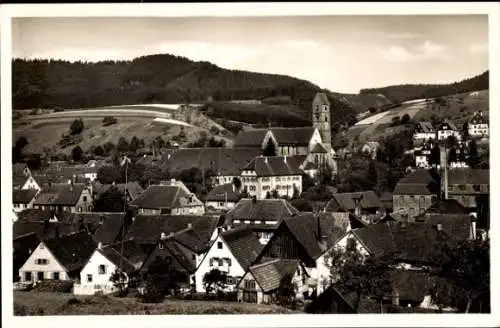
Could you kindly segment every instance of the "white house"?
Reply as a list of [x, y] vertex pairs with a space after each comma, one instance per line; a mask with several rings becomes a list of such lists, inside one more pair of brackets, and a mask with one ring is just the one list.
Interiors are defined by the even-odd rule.
[[436, 131], [431, 122], [420, 122], [416, 123], [415, 128], [413, 132], [413, 138], [418, 141], [426, 141], [430, 139], [435, 139], [436, 137]]
[[80, 271], [95, 249], [96, 243], [92, 236], [84, 231], [62, 236], [57, 236], [54, 238], [45, 240], [41, 242], [22, 266], [19, 271], [20, 282], [33, 282], [45, 280], [69, 280], [78, 279]]
[[461, 135], [458, 128], [456, 126], [454, 122], [448, 119], [445, 119], [439, 126], [437, 130], [437, 139], [440, 140], [445, 140], [449, 137], [451, 136], [455, 136], [457, 140], [461, 140]]
[[419, 168], [429, 168], [430, 166], [431, 146], [428, 142], [422, 146], [422, 148], [415, 150], [414, 154], [415, 160], [415, 166]]
[[135, 271], [134, 265], [129, 262], [126, 258], [121, 256], [119, 252], [112, 247], [102, 247], [101, 243], [99, 243], [97, 248], [84, 266], [80, 273], [80, 283], [74, 285], [73, 293], [76, 295], [93, 295], [97, 293], [109, 294], [115, 292], [117, 289], [111, 279], [112, 276], [120, 266], [123, 263], [122, 269], [125, 274], [125, 283], [128, 283], [128, 275]]
[[259, 199], [265, 199], [269, 195], [276, 191], [279, 197], [287, 196], [291, 198], [296, 194], [300, 195], [302, 192], [302, 171], [300, 168], [301, 163], [295, 161], [291, 161], [285, 156], [260, 156], [251, 161], [242, 171], [241, 178], [244, 190], [245, 188], [249, 196], [255, 196]]
[[482, 112], [480, 111], [475, 113], [474, 114], [474, 115], [470, 120], [468, 123], [468, 134], [473, 137], [483, 136], [487, 136], [489, 133], [489, 127], [487, 118], [484, 117]]
[[237, 283], [243, 276], [262, 247], [258, 239], [254, 234], [250, 228], [237, 228], [220, 233], [210, 248], [201, 261], [191, 279], [195, 283], [197, 292], [205, 292], [203, 281], [204, 275], [214, 269], [225, 272], [228, 278], [226, 291], [233, 291]]

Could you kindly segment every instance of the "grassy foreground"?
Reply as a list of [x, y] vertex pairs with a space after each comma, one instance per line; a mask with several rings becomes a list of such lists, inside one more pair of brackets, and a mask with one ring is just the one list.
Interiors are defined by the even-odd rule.
[[300, 313], [285, 308], [274, 305], [263, 305], [244, 303], [209, 301], [166, 300], [158, 304], [150, 304], [142, 303], [134, 298], [120, 298], [109, 296], [76, 296], [71, 294], [52, 292], [34, 292], [14, 291], [14, 315], [18, 316], [23, 315], [27, 316], [54, 315], [138, 315], [146, 314], [155, 315], [182, 314], [271, 314]]

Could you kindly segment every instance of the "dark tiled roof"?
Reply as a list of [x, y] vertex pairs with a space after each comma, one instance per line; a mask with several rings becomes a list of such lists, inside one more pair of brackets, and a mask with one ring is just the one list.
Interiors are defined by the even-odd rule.
[[489, 175], [489, 169], [482, 169], [460, 168], [454, 168], [448, 170], [448, 183], [451, 184], [489, 184], [490, 180]]
[[433, 170], [418, 169], [404, 177], [398, 182], [393, 193], [395, 195], [432, 195], [438, 193], [439, 183], [439, 177]]
[[352, 314], [356, 313], [355, 307], [351, 303], [335, 286], [331, 285], [322, 293], [311, 303], [306, 306], [306, 313], [314, 313], [318, 314], [323, 313], [325, 314], [330, 313], [335, 313]]
[[212, 235], [213, 231], [215, 231], [216, 226], [213, 226], [213, 229], [207, 229], [198, 232], [194, 229], [188, 229], [182, 232], [176, 233], [173, 239], [180, 244], [198, 254], [199, 254], [206, 250], [210, 247], [210, 239]]
[[59, 184], [52, 184], [50, 187], [44, 188], [43, 187], [33, 205], [51, 205], [72, 206], [76, 205], [82, 193], [86, 187], [84, 184], [68, 184], [61, 183]]
[[22, 190], [14, 190], [13, 193], [13, 203], [16, 204], [27, 204], [31, 202], [37, 193], [38, 191], [35, 189], [26, 189]]
[[233, 220], [249, 220], [254, 221], [256, 220], [280, 221], [284, 218], [301, 213], [287, 201], [283, 199], [264, 199], [260, 200], [246, 199], [241, 199], [226, 215], [226, 223], [231, 224]]
[[[308, 146], [315, 129], [314, 127], [305, 127], [283, 128], [274, 127], [270, 129], [272, 134], [279, 145], [285, 145]], [[262, 147], [265, 135], [270, 130], [266, 128], [264, 129], [257, 129], [240, 132], [236, 137], [234, 143], [234, 147]]]
[[440, 124], [438, 129], [441, 130], [442, 130], [443, 126], [447, 125], [449, 126], [451, 130], [458, 131], [458, 129], [454, 122], [449, 119], [444, 119], [442, 123]]
[[[193, 205], [202, 205], [195, 195], [188, 190], [185, 186], [183, 187], [176, 185], [154, 185], [150, 186], [129, 204], [140, 208], [155, 209], [161, 209], [163, 208], [170, 209]], [[189, 205], [188, 201], [189, 197], [192, 197], [193, 203]]]
[[35, 233], [39, 239], [51, 238], [55, 237], [58, 232], [61, 235], [65, 235], [75, 233], [81, 230], [81, 226], [78, 224], [72, 224], [53, 222], [55, 223], [43, 222], [28, 222], [16, 221], [13, 225], [13, 237], [15, 238], [32, 233]]
[[[141, 194], [144, 190], [137, 181], [133, 181], [132, 182], [128, 182], [126, 186], [125, 183], [119, 183], [114, 185], [114, 188], [115, 187], [123, 193], [127, 189], [129, 196], [130, 194], [131, 199], [134, 199]], [[97, 182], [98, 183], [94, 183], [94, 191], [96, 192], [97, 196], [98, 197], [99, 197], [110, 189], [113, 185], [114, 184], [101, 184]]]
[[283, 278], [288, 277], [293, 277], [294, 273], [296, 272], [299, 265], [299, 260], [276, 259], [271, 260], [262, 264], [255, 265], [249, 268], [249, 270], [259, 285], [262, 289], [264, 293], [278, 289]]
[[[392, 290], [399, 293], [399, 299], [408, 301], [421, 303], [424, 299], [425, 296], [430, 295], [430, 291], [436, 280], [427, 272], [414, 270], [391, 270], [391, 280]], [[387, 297], [391, 297], [391, 295], [387, 295]]]
[[215, 201], [222, 202], [220, 201], [237, 202], [240, 198], [240, 194], [234, 187], [233, 183], [228, 183], [221, 185], [217, 186], [210, 191], [205, 198], [205, 201]]
[[158, 258], [164, 259], [167, 257], [172, 257], [172, 265], [178, 270], [182, 272], [193, 273], [196, 269], [195, 263], [190, 259], [189, 259], [187, 254], [185, 254], [176, 242], [170, 238], [160, 241], [154, 250], [146, 260], [140, 271], [147, 271], [152, 263]]
[[427, 209], [425, 213], [432, 214], [468, 214], [468, 210], [457, 201], [458, 200], [452, 199], [441, 199], [437, 201], [431, 206], [431, 207]]
[[17, 276], [18, 271], [27, 260], [31, 254], [37, 247], [39, 245], [40, 241], [36, 233], [29, 233], [29, 234], [15, 238], [14, 237], [13, 244], [13, 268]]
[[35, 209], [31, 208], [33, 209], [26, 209], [18, 213], [17, 212], [18, 218], [18, 222], [40, 222], [51, 219], [54, 215], [53, 211], [47, 210]]
[[207, 235], [211, 236], [218, 224], [219, 218], [215, 216], [195, 216], [149, 215], [145, 215], [143, 216], [137, 216], [128, 229], [125, 239], [127, 240], [132, 239], [139, 243], [156, 243], [159, 239], [162, 233], [168, 234], [171, 233], [176, 233], [182, 230], [188, 229], [188, 224], [192, 223], [192, 228], [201, 239], [205, 239]]
[[254, 129], [256, 130], [240, 131], [234, 141], [234, 147], [257, 147], [261, 148], [263, 141], [268, 129]]
[[243, 269], [243, 270], [247, 270], [259, 254], [263, 247], [258, 238], [251, 229], [246, 227], [236, 228], [222, 233], [221, 237], [225, 242], [229, 248], [231, 252]]
[[480, 124], [487, 124], [488, 122], [488, 121], [487, 117], [483, 116], [484, 115], [480, 112], [478, 112], [469, 120], [469, 124], [473, 125]]
[[333, 195], [333, 199], [329, 201], [326, 207], [326, 211], [334, 212], [351, 211], [355, 210], [355, 199], [361, 199], [360, 206], [363, 209], [375, 208], [379, 208], [382, 206], [380, 201], [375, 192], [371, 191], [365, 191], [363, 192], [341, 193], [337, 193]]
[[417, 124], [420, 126], [423, 133], [434, 133], [435, 131], [435, 130], [431, 122], [427, 122], [423, 121], [424, 122], [418, 122]]
[[81, 270], [96, 249], [97, 243], [91, 235], [85, 231], [77, 233], [44, 240], [46, 246], [56, 258], [59, 262], [62, 265], [70, 272], [77, 270]]
[[133, 264], [128, 261], [125, 257], [125, 256], [122, 257], [118, 251], [111, 247], [105, 247], [101, 249], [98, 249], [99, 252], [119, 268], [122, 265], [123, 272], [124, 271], [127, 273], [131, 273], [135, 271], [136, 270]]
[[289, 158], [285, 156], [267, 156], [269, 157], [260, 156], [251, 161], [243, 170], [251, 170], [256, 172], [257, 176], [278, 176], [297, 175], [301, 174], [300, 163], [295, 160], [289, 161]]
[[472, 219], [471, 215], [467, 214], [435, 214], [421, 218], [422, 222], [430, 224], [434, 226], [441, 223], [443, 229], [452, 235], [456, 236], [461, 239], [466, 239], [470, 237], [472, 228]]
[[[152, 247], [147, 247], [150, 245], [142, 245], [132, 240], [128, 240], [123, 242], [123, 256], [137, 269], [141, 268], [146, 260], [150, 254]], [[114, 248], [120, 255], [121, 251], [121, 247], [122, 245], [120, 241], [108, 246]]]
[[312, 148], [311, 153], [326, 153], [328, 152], [325, 148], [321, 143], [318, 143]]
[[176, 150], [165, 162], [165, 167], [170, 172], [178, 172], [195, 167], [199, 169], [212, 170], [217, 174], [225, 176], [239, 176], [242, 170], [252, 159], [261, 154], [261, 149], [249, 148], [186, 148]]

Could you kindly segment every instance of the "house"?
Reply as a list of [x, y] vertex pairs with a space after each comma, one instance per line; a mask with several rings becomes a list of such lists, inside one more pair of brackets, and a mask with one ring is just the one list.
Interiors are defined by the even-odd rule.
[[304, 296], [305, 298], [314, 294], [318, 295], [331, 283], [329, 266], [327, 260], [338, 240], [342, 238], [350, 228], [349, 218], [342, 217], [338, 217], [331, 213], [307, 213], [283, 219], [279, 226], [269, 241], [264, 247], [254, 262], [256, 264], [263, 263], [270, 259], [292, 259], [299, 260], [306, 269], [309, 278], [304, 284], [308, 286], [307, 290]]
[[89, 212], [92, 208], [92, 196], [90, 190], [85, 184], [79, 183], [74, 184], [72, 183], [54, 183], [41, 190], [37, 196], [33, 206], [35, 208], [53, 210], [57, 212], [66, 211], [73, 212]]
[[214, 186], [223, 184], [232, 183], [234, 178], [239, 178], [242, 170], [247, 164], [257, 156], [262, 154], [261, 150], [254, 148], [242, 147], [244, 148], [186, 148], [178, 149], [172, 152], [163, 163], [163, 168], [172, 173], [177, 173], [193, 167], [200, 169], [210, 176]]
[[393, 192], [393, 213], [403, 213], [406, 217], [406, 221], [413, 221], [415, 217], [426, 211], [437, 199], [440, 194], [440, 177], [435, 170], [417, 169], [401, 179], [397, 184]]
[[272, 259], [264, 263], [251, 266], [245, 273], [237, 285], [238, 297], [238, 301], [261, 304], [272, 304], [277, 302], [277, 292], [282, 284], [292, 284], [297, 290], [301, 290], [303, 283], [308, 277], [307, 272], [300, 264], [299, 260], [276, 259]]
[[204, 214], [204, 204], [198, 199], [196, 195], [189, 190], [182, 182], [172, 179], [171, 181], [158, 185], [151, 185], [148, 188], [129, 204], [132, 208], [136, 208], [139, 214], [157, 215], [160, 214], [183, 215], [200, 215]]
[[300, 195], [302, 191], [302, 172], [299, 165], [295, 160], [291, 160], [285, 156], [260, 156], [251, 161], [243, 170], [241, 174], [241, 181], [244, 189], [251, 196], [255, 196], [259, 199], [271, 198], [271, 196], [275, 191], [279, 197], [287, 197], [291, 198], [295, 195]]
[[372, 159], [376, 159], [377, 152], [380, 147], [380, 143], [376, 141], [368, 141], [370, 142], [366, 142], [361, 148], [361, 153], [366, 154]]
[[453, 121], [449, 120], [450, 119], [445, 119], [439, 125], [437, 129], [437, 139], [440, 140], [445, 140], [449, 137], [451, 136], [455, 136], [457, 140], [461, 140], [461, 135], [459, 130]]
[[18, 236], [14, 236], [13, 241], [13, 281], [19, 281], [19, 270], [21, 267], [27, 260], [40, 243], [40, 240], [35, 232], [31, 232]]
[[13, 164], [12, 168], [14, 177], [22, 176], [26, 178], [32, 175], [31, 171], [26, 163], [15, 163], [17, 164]]
[[489, 173], [489, 169], [456, 168], [445, 171], [447, 176], [443, 184], [447, 184], [447, 198], [454, 199], [466, 208], [473, 209], [477, 206], [477, 197], [484, 195], [489, 195], [489, 186], [490, 182]]
[[72, 179], [74, 177], [78, 177], [87, 180], [91, 182], [95, 181], [97, 179], [98, 171], [101, 166], [95, 165], [79, 165], [69, 166], [61, 168], [60, 175], [68, 179]]
[[220, 185], [213, 188], [205, 197], [205, 205], [208, 210], [222, 211], [226, 211], [232, 209], [240, 199], [241, 194], [240, 192], [234, 183], [228, 183], [226, 184]]
[[77, 280], [81, 270], [92, 254], [97, 246], [97, 243], [89, 233], [85, 231], [75, 233], [63, 236], [55, 236], [54, 238], [42, 240], [19, 270], [19, 277], [22, 282], [34, 282], [44, 280]]
[[93, 182], [93, 187], [94, 199], [98, 199], [107, 192], [113, 187], [117, 188], [121, 192], [127, 195], [127, 202], [131, 202], [141, 194], [144, 190], [137, 181], [131, 181], [126, 183], [128, 184], [123, 183], [101, 184], [97, 182]]
[[80, 278], [79, 283], [75, 284], [73, 288], [73, 293], [76, 295], [93, 295], [97, 293], [109, 294], [117, 291], [118, 289], [112, 280], [113, 274], [117, 272], [120, 267], [125, 276], [124, 283], [128, 283], [130, 274], [131, 276], [135, 270], [134, 264], [132, 264], [116, 250], [112, 247], [103, 247], [101, 243], [98, 243], [97, 247], [84, 266], [80, 273]]
[[251, 225], [260, 238], [261, 243], [265, 244], [269, 239], [282, 220], [287, 217], [298, 215], [300, 212], [287, 201], [283, 199], [266, 199], [258, 200], [254, 198], [252, 199], [242, 199], [236, 204], [234, 208], [224, 215], [225, 222], [223, 223], [227, 226], [236, 227], [242, 225]]
[[489, 135], [489, 126], [487, 117], [483, 116], [482, 110], [477, 112], [475, 112], [473, 116], [469, 121], [467, 125], [468, 131], [469, 136], [474, 137], [480, 137]]
[[374, 191], [362, 191], [364, 192], [338, 193], [333, 194], [333, 198], [328, 202], [325, 211], [330, 212], [346, 212], [353, 213], [357, 216], [363, 219], [369, 215], [378, 214], [382, 207], [380, 200]]
[[436, 215], [449, 214], [464, 214], [466, 215], [470, 213], [468, 209], [466, 208], [455, 199], [439, 199], [421, 215], [427, 217]]
[[425, 141], [436, 139], [436, 130], [432, 124], [431, 122], [427, 122], [423, 121], [421, 122], [417, 122], [414, 129], [413, 134], [413, 139], [418, 142], [427, 142]]
[[430, 168], [431, 158], [432, 144], [430, 143], [426, 143], [419, 149], [415, 150], [414, 154], [415, 160], [415, 167], [425, 169]]
[[[123, 254], [124, 259], [134, 266], [134, 273], [138, 272], [143, 266], [145, 262], [151, 254], [153, 247], [147, 247], [150, 245], [146, 245], [138, 243], [134, 240], [126, 240], [122, 242], [120, 241], [105, 246], [103, 244], [103, 248], [110, 247], [114, 249], [118, 254]], [[135, 279], [135, 274], [131, 276]]]
[[13, 191], [13, 201], [14, 211], [19, 212], [24, 210], [27, 209], [33, 208], [33, 203], [34, 205], [35, 198], [38, 193], [38, 189], [19, 189]]
[[259, 253], [262, 247], [255, 233], [248, 227], [240, 227], [220, 233], [212, 245], [199, 264], [195, 273], [191, 278], [197, 292], [205, 292], [205, 288], [203, 284], [203, 279], [204, 275], [214, 269], [224, 272], [228, 278], [225, 291], [233, 291], [236, 287], [236, 285], [241, 279]]
[[35, 189], [39, 190], [41, 189], [39, 184], [26, 164], [17, 163], [13, 165], [13, 190], [24, 189]]

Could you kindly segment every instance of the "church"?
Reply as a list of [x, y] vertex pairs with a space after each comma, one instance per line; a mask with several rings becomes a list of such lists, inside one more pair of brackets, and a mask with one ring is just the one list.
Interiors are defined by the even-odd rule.
[[331, 145], [330, 103], [325, 93], [317, 93], [312, 103], [312, 118], [313, 126], [309, 127], [295, 127], [291, 128], [275, 127], [248, 130], [240, 132], [235, 139], [233, 148], [261, 148], [263, 155], [268, 155], [266, 150], [273, 149], [276, 156], [308, 155], [307, 160], [315, 164], [318, 168], [325, 167], [332, 171], [336, 172], [336, 164], [334, 158], [335, 153]]

